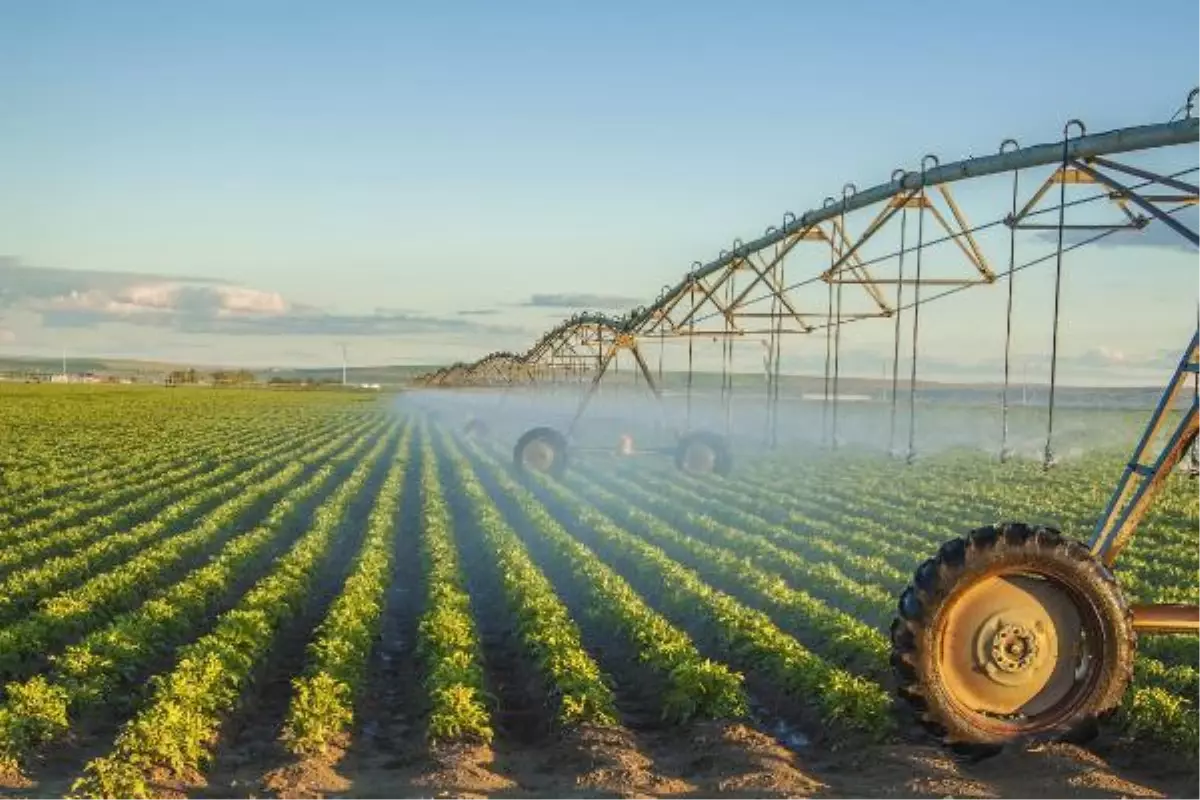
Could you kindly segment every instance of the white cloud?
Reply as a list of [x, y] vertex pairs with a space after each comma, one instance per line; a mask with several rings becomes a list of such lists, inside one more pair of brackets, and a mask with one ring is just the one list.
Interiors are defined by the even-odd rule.
[[282, 315], [292, 308], [280, 293], [232, 285], [197, 285], [179, 282], [153, 282], [124, 286], [113, 289], [73, 289], [66, 293], [32, 304], [35, 308], [39, 307], [62, 311], [94, 312], [121, 317], [145, 313], [175, 312], [185, 314], [224, 316], [240, 314]]
[[0, 262], [0, 302], [8, 335], [0, 335], [0, 343], [20, 342], [23, 354], [40, 355], [66, 348], [94, 355], [192, 361], [204, 352], [224, 363], [275, 363], [300, 359], [300, 353], [312, 354], [298, 363], [330, 360], [328, 339], [352, 339], [359, 356], [384, 363], [400, 359], [420, 361], [451, 351], [455, 358], [468, 357], [499, 340], [514, 348], [534, 336], [536, 332], [503, 322], [453, 315], [442, 317], [401, 310], [339, 313], [289, 301], [280, 292], [229, 283], [162, 276], [24, 267], [10, 259]]

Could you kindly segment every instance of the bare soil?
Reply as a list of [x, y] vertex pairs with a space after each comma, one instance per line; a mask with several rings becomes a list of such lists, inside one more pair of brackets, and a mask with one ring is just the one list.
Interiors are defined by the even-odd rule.
[[[156, 788], [164, 797], [249, 797], [497, 797], [949, 797], [1192, 798], [1200, 796], [1197, 762], [1168, 758], [1143, 746], [1103, 737], [1089, 749], [1062, 744], [1005, 753], [977, 763], [963, 762], [933, 744], [903, 743], [834, 753], [814, 747], [789, 747], [754, 725], [710, 722], [675, 730], [588, 729], [531, 742], [504, 742], [502, 764], [489, 746], [467, 746], [431, 751], [414, 729], [401, 739], [374, 738], [326, 758], [276, 766], [246, 758], [225, 758], [226, 767], [189, 782], [165, 781]], [[0, 797], [51, 797], [64, 795], [78, 771], [78, 756], [59, 761], [51, 755], [33, 781], [0, 773]], [[261, 750], [251, 742], [243, 742], [248, 752]]]
[[777, 739], [750, 725], [714, 722], [691, 726], [687, 731], [657, 731], [636, 735], [625, 729], [587, 729], [537, 743], [506, 744], [502, 768], [490, 746], [469, 746], [425, 752], [365, 752], [335, 755], [331, 760], [296, 763], [260, 776], [259, 780], [223, 784], [220, 776], [212, 775], [205, 796], [346, 797], [928, 797], [1198, 797], [1196, 763], [1171, 763], [1145, 751], [1104, 740], [1091, 750], [1062, 744], [1008, 753], [976, 763], [961, 762], [936, 746], [905, 744], [868, 748], [837, 754], [784, 747]]

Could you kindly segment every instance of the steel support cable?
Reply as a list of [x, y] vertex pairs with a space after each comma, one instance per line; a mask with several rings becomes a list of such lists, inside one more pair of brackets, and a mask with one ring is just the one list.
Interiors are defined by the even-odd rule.
[[[997, 282], [1005, 278], [1012, 278], [1014, 273], [1026, 270], [1044, 263], [1055, 257], [1055, 253], [1049, 253], [1015, 267], [1012, 271], [998, 272], [996, 276]], [[1062, 253], [1068, 253], [1096, 242], [1121, 231], [1119, 230], [1105, 230], [1062, 248]], [[925, 305], [955, 295], [972, 288], [974, 284], [969, 284], [944, 290], [919, 302]], [[842, 321], [842, 325], [848, 325], [872, 318], [856, 318], [852, 317]], [[1172, 215], [1190, 207], [1185, 205], [1163, 212]], [[910, 302], [905, 305], [902, 311], [907, 311], [917, 306], [917, 302]], [[814, 325], [811, 330], [819, 330], [829, 325]]]
[[[955, 240], [968, 234], [975, 234], [1006, 224], [1007, 215], [999, 219], [966, 228], [959, 233], [946, 235], [926, 242], [923, 246], [928, 249]], [[1109, 192], [1066, 202], [1066, 209], [1110, 199]], [[902, 255], [901, 251], [893, 251], [861, 262], [858, 266], [869, 267], [884, 262]], [[784, 293], [808, 286], [821, 280], [820, 274], [782, 287], [779, 293]], [[1024, 215], [1023, 220], [1059, 211], [1058, 205], [1031, 211]], [[1177, 178], [1200, 171], [1200, 167], [1188, 167], [1162, 177]], [[1128, 188], [1132, 191], [1157, 183], [1157, 180], [1146, 180], [1139, 183], [1131, 184]], [[748, 306], [770, 298], [772, 294], [763, 294], [746, 301], [741, 305]], [[718, 316], [721, 312], [711, 312], [697, 318], [696, 322], [700, 323]], [[1087, 239], [1080, 242], [1086, 244], [1113, 233], [1122, 232], [1118, 230], [1103, 231], [1102, 236]], [[961, 287], [956, 287], [954, 291], [976, 285], [972, 283]], [[1174, 209], [1163, 213], [1176, 214], [1180, 209]], [[1069, 251], [1078, 245], [1070, 245], [1064, 251]], [[913, 253], [917, 248], [910, 248], [905, 252]], [[824, 326], [817, 325], [813, 328], [819, 328]]]
[[[1054, 252], [1035, 258], [1008, 271], [997, 273], [996, 280], [1010, 279], [1011, 275], [1036, 266], [1051, 260], [1056, 256]], [[1110, 229], [1098, 233], [1072, 244], [1064, 246], [1062, 250], [1064, 254], [1091, 244], [1119, 232], [1119, 230]], [[920, 301], [921, 304], [927, 304], [959, 293], [974, 287], [977, 284], [966, 284], [949, 288], [938, 293], [927, 297]], [[844, 320], [842, 324], [849, 324], [859, 322], [877, 317], [868, 317], [860, 318], [852, 317]], [[1174, 215], [1192, 206], [1182, 206], [1165, 212]], [[912, 310], [918, 304], [911, 302], [896, 310]], [[829, 327], [830, 325], [815, 324], [811, 326], [814, 331]]]
[[[1024, 148], [1018, 152], [968, 159], [935, 168], [932, 172], [908, 173], [900, 180], [874, 186], [856, 195], [851, 202], [837, 209], [826, 207], [809, 211], [782, 229], [758, 239], [699, 268], [693, 274], [702, 278], [714, 273], [732, 262], [821, 222], [830, 220], [843, 210], [847, 212], [867, 207], [886, 200], [905, 189], [917, 189], [1013, 171], [1061, 162], [1061, 149], [1056, 142]], [[1144, 151], [1184, 144], [1194, 144], [1200, 131], [1200, 122], [1190, 119], [1176, 123], [1163, 123], [1113, 130], [1076, 140], [1069, 152], [1069, 156], [1082, 159], [1111, 154]], [[644, 310], [642, 317], [658, 309], [656, 305]]]
[[899, 360], [903, 295], [904, 275], [904, 253], [907, 223], [907, 201], [901, 210], [900, 251], [898, 270], [897, 295], [896, 301], [897, 309], [895, 314], [891, 398], [888, 452], [894, 456], [896, 452], [895, 441], [898, 394]]
[[[1019, 171], [1013, 171], [1012, 205], [1009, 244], [1009, 257], [1008, 272], [1011, 276], [1008, 282], [1008, 288], [1006, 308], [1006, 327], [1004, 349], [1004, 374], [1002, 394], [1002, 437], [999, 457], [1000, 463], [1005, 463], [1011, 454], [1008, 446], [1009, 426], [1009, 396], [1011, 369], [1012, 316], [1015, 287], [1015, 276], [1013, 272], [1015, 263], [1016, 219], [1019, 194]], [[1005, 145], [1011, 142], [1016, 145], [1016, 141], [1010, 139], [1001, 144], [1000, 149], [1003, 153]]]
[[1065, 200], [1069, 154], [1070, 129], [1072, 125], [1077, 125], [1081, 136], [1085, 134], [1084, 124], [1076, 119], [1066, 122], [1063, 132], [1062, 159], [1060, 182], [1060, 199], [1057, 226], [1057, 242], [1056, 251], [1050, 373], [1046, 440], [1042, 468], [1047, 470], [1055, 464], [1053, 445], [1054, 417], [1056, 394], [1058, 346], [1059, 336], [1061, 305], [1062, 261], [1065, 225]]
[[[1168, 142], [1156, 143], [1159, 141], [1153, 137], [1147, 140], [1144, 131], [1137, 135], [1143, 137], [1138, 141], [1142, 144], [1139, 146], [1132, 146], [1132, 140], [1125, 146], [1117, 146], [1117, 148], [1110, 150], [1100, 150], [1097, 152], [1122, 152], [1144, 150], [1156, 148], [1156, 146], [1162, 146], [1170, 144], [1187, 144], [1186, 140], [1180, 140], [1180, 142]], [[937, 180], [934, 185], [940, 185], [944, 182], [947, 182], [971, 178], [982, 178], [984, 176], [998, 172], [1014, 172], [1016, 170], [1038, 166], [1037, 162], [1031, 162], [1021, 166], [1015, 166], [1008, 169], [995, 170], [988, 167], [983, 168], [983, 172], [978, 172], [972, 175], [967, 173], [947, 179]], [[883, 187], [872, 187], [870, 190], [863, 193], [863, 200], [856, 204], [856, 207], [867, 207], [873, 203], [888, 199], [880, 193]], [[963, 233], [949, 235], [942, 240], [958, 239], [959, 236], [992, 227], [997, 224], [1002, 224], [1002, 220], [961, 231]], [[935, 300], [957, 293], [963, 289], [970, 288], [972, 284], [965, 284], [942, 292], [929, 298], [929, 300]], [[1106, 230], [1098, 234], [1067, 248], [1067, 250], [1099, 240], [1105, 236], [1115, 232], [1111, 230]], [[1190, 119], [1195, 97], [1199, 95], [1200, 87], [1188, 95], [1188, 102], [1186, 107], [1188, 119]], [[1099, 200], [1106, 199], [1106, 195], [1097, 197], [1085, 198], [1073, 201], [1072, 205], [1084, 204]], [[1172, 178], [1200, 171], [1200, 167], [1194, 167], [1185, 169], [1168, 176]], [[1159, 182], [1157, 178], [1156, 180], [1148, 180], [1128, 187], [1128, 191], [1135, 191], [1139, 188]], [[780, 293], [784, 293], [810, 283], [810, 281], [804, 281], [799, 283], [790, 285], [786, 285], [780, 289]], [[1017, 271], [1026, 267], [1035, 265], [1046, 259], [1035, 259], [1028, 263], [1009, 271], [1007, 275], [1012, 275]], [[888, 190], [891, 195], [900, 192], [904, 186], [904, 181], [901, 181], [899, 185]], [[863, 265], [868, 265], [876, 263], [880, 260], [894, 257], [894, 255], [882, 255], [882, 257], [868, 261]], [[1091, 138], [1103, 138], [1107, 136], [1119, 136], [1125, 132], [1110, 132], [1107, 134], [1097, 134], [1097, 137]], [[1036, 216], [1055, 209], [1044, 209], [1046, 210], [1032, 211], [1025, 216]], [[744, 304], [749, 305], [762, 300], [764, 296], [770, 295], [763, 295]], [[957, 168], [962, 168], [961, 164], [951, 164], [953, 165], [943, 169], [953, 170]], [[1179, 209], [1162, 212], [1173, 216]], [[816, 330], [821, 326], [810, 326], [809, 332]], [[785, 225], [784, 234], [790, 234], [791, 230]], [[1087, 157], [1087, 152], [1080, 152], [1081, 157]], [[1038, 145], [1042, 149], [1053, 145]], [[858, 318], [853, 318], [845, 321], [858, 321]], [[925, 185], [925, 177], [923, 172], [922, 184]], [[796, 223], [796, 219], [793, 214], [792, 224]], [[1057, 161], [1062, 161], [1061, 151]], [[989, 157], [987, 161], [995, 160], [995, 157]], [[841, 210], [843, 213], [846, 209], [843, 206]], [[751, 246], [755, 246], [755, 242], [751, 242]], [[1033, 148], [1034, 151], [1039, 148]], [[1001, 277], [997, 275], [997, 279]]]

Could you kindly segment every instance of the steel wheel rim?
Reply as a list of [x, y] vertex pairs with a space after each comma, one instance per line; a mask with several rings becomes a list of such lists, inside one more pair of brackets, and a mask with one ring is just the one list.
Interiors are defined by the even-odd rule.
[[955, 596], [942, 615], [935, 642], [938, 667], [946, 695], [958, 708], [976, 719], [978, 727], [1007, 735], [1034, 732], [1054, 727], [1084, 701], [1099, 677], [1103, 657], [1097, 650], [1102, 640], [1102, 623], [1095, 610], [1053, 576], [1016, 571], [987, 575]]

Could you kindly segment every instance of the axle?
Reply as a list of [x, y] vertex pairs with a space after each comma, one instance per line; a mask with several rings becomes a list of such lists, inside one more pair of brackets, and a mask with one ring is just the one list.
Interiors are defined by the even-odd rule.
[[1153, 605], [1132, 605], [1134, 629], [1140, 634], [1150, 635], [1159, 634], [1193, 634], [1200, 633], [1200, 606], [1179, 604], [1157, 604]]

